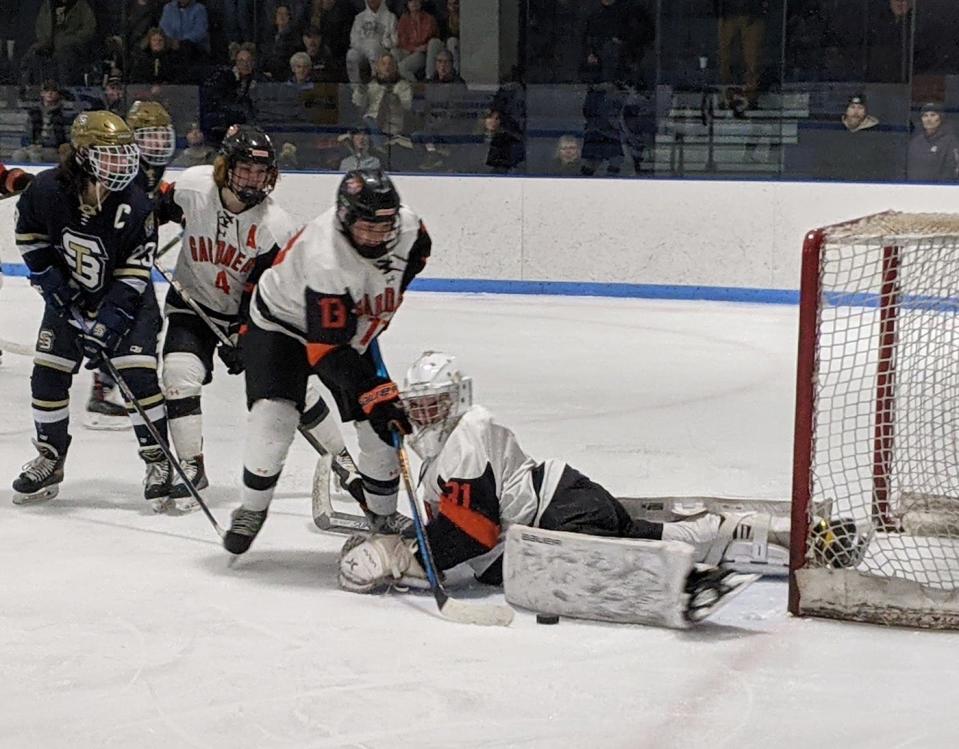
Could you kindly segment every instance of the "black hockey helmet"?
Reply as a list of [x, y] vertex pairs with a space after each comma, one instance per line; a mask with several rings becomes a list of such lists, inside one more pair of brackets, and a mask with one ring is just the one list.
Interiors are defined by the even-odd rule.
[[381, 257], [391, 250], [398, 238], [400, 197], [391, 179], [379, 169], [357, 169], [347, 173], [341, 181], [337, 196], [337, 215], [346, 236], [357, 251], [365, 258], [372, 259]]
[[[229, 128], [221, 144], [218, 157], [219, 169], [215, 170], [218, 185], [228, 187], [246, 206], [253, 206], [263, 201], [274, 188], [278, 174], [276, 152], [270, 137], [262, 130], [254, 126], [234, 124]], [[235, 166], [240, 163], [261, 164], [267, 167], [266, 181], [261, 184], [248, 184], [238, 179]]]

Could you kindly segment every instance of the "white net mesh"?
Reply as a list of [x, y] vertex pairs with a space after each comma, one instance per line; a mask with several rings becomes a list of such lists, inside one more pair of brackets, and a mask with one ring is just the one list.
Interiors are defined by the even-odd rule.
[[[959, 626], [959, 604], [951, 593], [959, 588], [959, 324], [959, 215], [886, 213], [823, 230], [819, 248], [815, 350], [801, 350], [800, 358], [813, 357], [811, 433], [809, 437], [807, 552], [799, 582], [802, 612], [872, 621], [940, 626]], [[829, 563], [829, 550], [857, 548], [855, 569], [838, 571]], [[817, 534], [813, 528], [817, 519], [850, 521], [832, 535]], [[874, 601], [877, 591], [895, 591], [896, 600]], [[916, 601], [902, 600], [903, 584], [914, 589]], [[868, 605], [861, 599], [867, 589], [871, 597]]]

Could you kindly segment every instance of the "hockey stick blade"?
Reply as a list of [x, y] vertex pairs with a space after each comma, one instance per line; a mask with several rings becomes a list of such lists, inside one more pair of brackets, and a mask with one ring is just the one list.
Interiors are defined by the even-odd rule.
[[444, 618], [459, 623], [483, 626], [509, 626], [512, 622], [515, 614], [511, 607], [498, 604], [466, 603], [460, 600], [449, 597], [443, 589], [444, 600], [439, 605], [439, 611]]

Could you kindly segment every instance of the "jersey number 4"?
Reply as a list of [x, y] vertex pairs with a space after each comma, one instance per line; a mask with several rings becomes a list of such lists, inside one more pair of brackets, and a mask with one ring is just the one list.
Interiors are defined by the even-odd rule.
[[225, 271], [220, 271], [217, 275], [215, 281], [215, 287], [221, 290], [225, 295], [230, 295], [231, 289], [228, 278]]

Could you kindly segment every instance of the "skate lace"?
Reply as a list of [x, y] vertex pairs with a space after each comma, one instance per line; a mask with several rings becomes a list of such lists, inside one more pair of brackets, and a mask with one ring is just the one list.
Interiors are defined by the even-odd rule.
[[56, 467], [56, 460], [42, 453], [35, 458], [22, 466], [23, 473], [33, 481], [42, 481], [52, 475]]
[[262, 524], [263, 513], [255, 511], [240, 508], [233, 514], [231, 531], [246, 535], [255, 535]]
[[199, 461], [195, 459], [187, 459], [180, 462], [184, 472], [191, 483], [195, 483], [196, 479], [199, 474]]
[[163, 484], [169, 479], [171, 471], [169, 462], [165, 460], [155, 462], [147, 463], [144, 481], [145, 485]]

